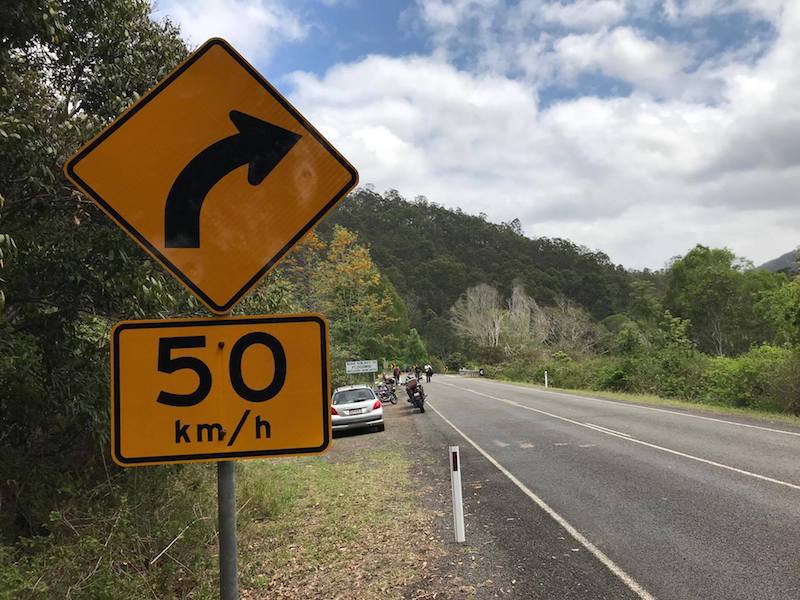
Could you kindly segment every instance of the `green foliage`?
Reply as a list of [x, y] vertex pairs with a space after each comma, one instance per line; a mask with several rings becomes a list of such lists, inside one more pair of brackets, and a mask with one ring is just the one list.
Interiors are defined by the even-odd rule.
[[602, 356], [576, 361], [562, 357], [545, 357], [536, 362], [515, 362], [503, 363], [491, 369], [492, 376], [517, 381], [542, 384], [547, 369], [551, 386], [571, 389], [610, 390], [652, 395], [715, 405], [752, 408], [800, 414], [800, 351], [792, 348], [764, 345], [756, 347], [737, 357], [709, 357], [694, 349], [675, 343], [642, 354], [631, 356]]
[[3, 271], [0, 291], [6, 299], [0, 323], [0, 385], [2, 389], [0, 419], [0, 482], [2, 538], [47, 533], [49, 506], [93, 480], [101, 463], [98, 449], [105, 446], [108, 429], [108, 366], [107, 329], [118, 318], [192, 311], [198, 306], [111, 223], [68, 185], [61, 173], [62, 164], [75, 149], [170, 70], [187, 52], [173, 25], [151, 21], [149, 3], [142, 0], [111, 0], [107, 2], [11, 1], [0, 5], [0, 67], [3, 76], [0, 88], [0, 192], [5, 200], [2, 216]]
[[[24, 538], [14, 547], [0, 545], [0, 598], [26, 598], [31, 600], [61, 597], [90, 600], [120, 598], [142, 600], [157, 597], [186, 597], [190, 592], [210, 594], [214, 583], [214, 560], [216, 505], [212, 470], [202, 466], [185, 467], [155, 467], [121, 472], [91, 488], [74, 489], [72, 496], [48, 514], [46, 524], [49, 535]], [[158, 555], [174, 540], [168, 552]]]
[[403, 356], [406, 363], [410, 365], [417, 365], [421, 366], [427, 362], [428, 353], [425, 344], [416, 329], [412, 328], [409, 332], [405, 340], [403, 352]]
[[446, 363], [452, 353], [461, 351], [462, 347], [462, 341], [454, 331], [449, 319], [444, 317], [439, 316], [429, 310], [426, 316], [427, 320], [421, 328], [422, 333], [429, 351], [433, 354], [440, 357]]
[[772, 274], [766, 271], [749, 268], [736, 259], [733, 253], [726, 249], [712, 249], [698, 245], [684, 257], [674, 262], [669, 272], [669, 281], [664, 303], [673, 313], [690, 321], [690, 336], [702, 351], [718, 355], [733, 355], [746, 351], [751, 345], [767, 341], [772, 337], [769, 323], [765, 321], [757, 308], [758, 303], [764, 293], [777, 287], [785, 281], [785, 276]]
[[466, 359], [462, 353], [458, 352], [452, 352], [445, 361], [445, 364], [449, 372], [457, 373], [459, 369], [465, 367], [467, 363]]
[[280, 312], [306, 310], [321, 312], [329, 319], [331, 330], [331, 366], [334, 385], [341, 385], [349, 381], [344, 369], [346, 360], [377, 359], [406, 355], [411, 330], [407, 311], [401, 298], [388, 279], [384, 277], [373, 261], [369, 249], [359, 243], [357, 234], [342, 227], [334, 227], [329, 240], [320, 239], [313, 231], [294, 250], [281, 265], [242, 305], [243, 312]]
[[644, 280], [638, 280], [631, 283], [630, 294], [630, 303], [628, 309], [628, 313], [632, 318], [641, 323], [650, 324], [655, 324], [663, 313], [663, 306], [655, 285], [652, 281]]
[[791, 343], [796, 345], [800, 344], [800, 276], [797, 276], [784, 285], [763, 291], [756, 306], [756, 310], [760, 315], [770, 326], [775, 333], [775, 342], [780, 343]]
[[429, 362], [432, 367], [435, 374], [440, 374], [445, 372], [445, 365], [444, 361], [440, 357], [436, 356], [430, 356]]
[[327, 316], [330, 321], [332, 342], [347, 360], [384, 357], [398, 341], [392, 335], [395, 325], [405, 317], [391, 285], [384, 281], [367, 248], [357, 242], [358, 238], [356, 234], [342, 227], [335, 227], [330, 241], [325, 248], [325, 257], [316, 264], [310, 276], [311, 303], [313, 307]]
[[626, 309], [630, 275], [621, 267], [613, 265], [606, 255], [583, 248], [563, 239], [527, 238], [513, 224], [497, 225], [478, 217], [447, 209], [421, 198], [409, 203], [393, 190], [382, 195], [361, 187], [319, 228], [326, 236], [336, 223], [354, 231], [368, 244], [375, 262], [395, 286], [408, 307], [412, 323], [422, 334], [432, 351], [443, 357], [453, 351], [452, 332], [440, 335], [450, 324], [435, 320], [429, 333], [428, 326], [436, 316], [447, 319], [449, 309], [467, 288], [483, 283], [496, 286], [503, 295], [508, 295], [517, 280], [544, 305], [553, 304], [560, 295], [568, 298], [586, 309], [597, 319]]
[[[704, 401], [739, 407], [773, 408], [783, 408], [787, 406], [778, 391], [778, 386], [788, 383], [784, 367], [793, 362], [794, 352], [790, 348], [764, 345], [756, 347], [736, 358], [718, 357], [710, 362], [704, 376], [705, 389]], [[795, 374], [794, 379], [798, 378], [800, 374]]]

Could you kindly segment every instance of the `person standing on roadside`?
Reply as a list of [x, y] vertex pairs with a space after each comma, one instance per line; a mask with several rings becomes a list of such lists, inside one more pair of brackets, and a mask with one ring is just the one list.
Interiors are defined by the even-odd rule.
[[433, 374], [433, 370], [431, 365], [429, 363], [425, 365], [426, 381], [426, 383], [430, 383]]
[[400, 385], [400, 377], [401, 371], [399, 366], [395, 364], [393, 371], [394, 380], [396, 385]]

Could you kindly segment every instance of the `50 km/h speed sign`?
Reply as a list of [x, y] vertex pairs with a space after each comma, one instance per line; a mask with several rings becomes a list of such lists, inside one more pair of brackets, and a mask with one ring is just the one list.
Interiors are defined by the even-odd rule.
[[130, 466], [260, 457], [289, 454], [317, 454], [327, 450], [331, 436], [329, 383], [328, 330], [326, 320], [317, 314], [304, 314], [215, 319], [183, 319], [120, 322], [112, 331], [112, 455], [120, 466]]

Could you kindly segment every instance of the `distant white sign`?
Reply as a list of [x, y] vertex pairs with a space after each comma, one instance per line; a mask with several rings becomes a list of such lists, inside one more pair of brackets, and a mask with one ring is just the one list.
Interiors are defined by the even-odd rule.
[[377, 360], [362, 360], [358, 361], [346, 361], [346, 374], [369, 373], [377, 373], [378, 369], [378, 365]]

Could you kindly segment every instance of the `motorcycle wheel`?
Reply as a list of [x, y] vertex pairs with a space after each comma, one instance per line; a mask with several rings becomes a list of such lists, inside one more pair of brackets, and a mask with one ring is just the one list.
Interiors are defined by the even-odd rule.
[[419, 405], [420, 413], [425, 413], [425, 410], [424, 403], [420, 403]]
[[395, 393], [391, 393], [389, 397], [389, 401], [394, 405], [397, 404], [398, 399]]

